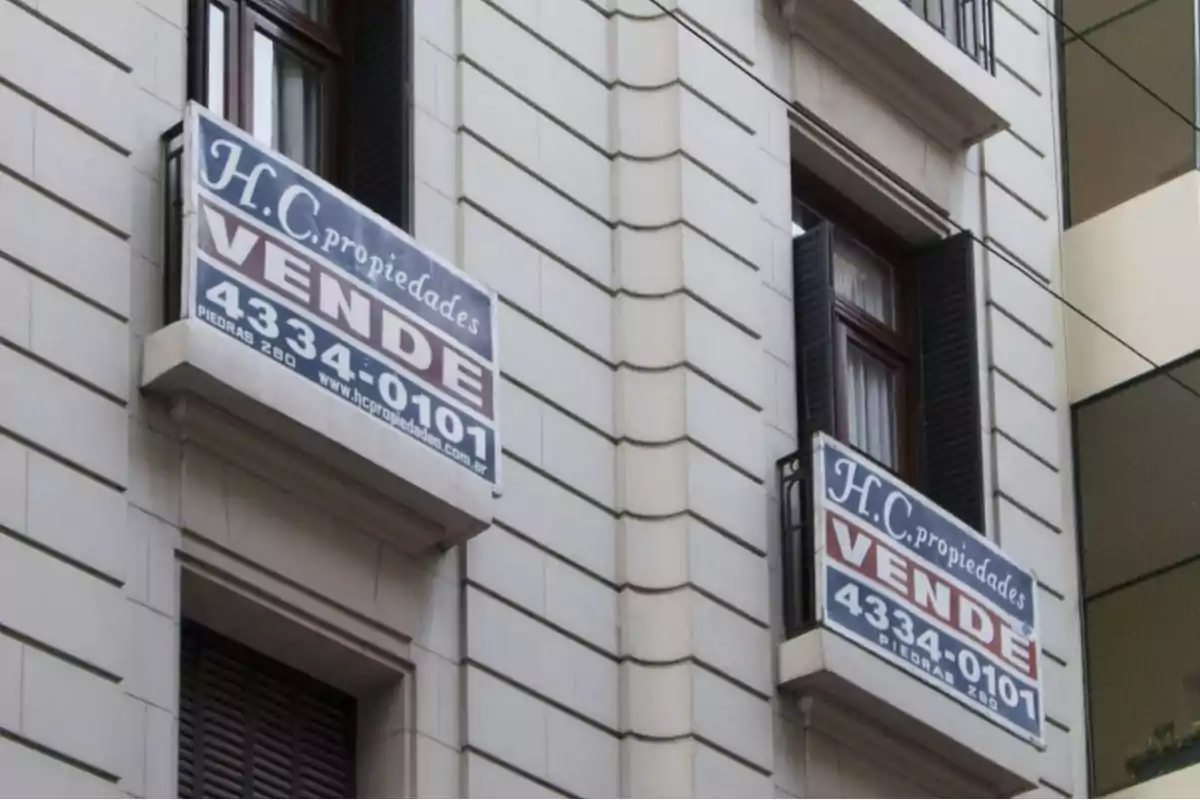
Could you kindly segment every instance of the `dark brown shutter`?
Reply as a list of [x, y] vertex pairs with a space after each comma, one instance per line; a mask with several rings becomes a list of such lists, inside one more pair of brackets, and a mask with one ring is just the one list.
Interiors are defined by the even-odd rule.
[[410, 77], [411, 53], [409, 30], [409, 0], [354, 0], [345, 4], [347, 35], [343, 37], [346, 56], [346, 76], [342, 83], [345, 113], [342, 122], [339, 145], [344, 155], [342, 184], [351, 195], [397, 226], [408, 230], [410, 223], [411, 169]]
[[793, 241], [794, 298], [795, 308], [796, 375], [798, 426], [802, 448], [813, 433], [820, 431], [836, 434], [834, 335], [834, 293], [832, 277], [833, 229], [828, 222], [822, 222]]
[[220, 797], [354, 797], [356, 709], [354, 698], [187, 620], [182, 627], [181, 650], [179, 733], [179, 795], [183, 798]]
[[944, 240], [913, 255], [910, 265], [915, 282], [918, 307], [919, 363], [921, 412], [919, 445], [922, 483], [921, 488], [929, 497], [976, 530], [983, 530], [982, 431], [980, 410], [973, 238], [965, 232]]
[[207, 57], [208, 53], [207, 38], [207, 0], [187, 0], [187, 54], [186, 99], [204, 103], [207, 98]]

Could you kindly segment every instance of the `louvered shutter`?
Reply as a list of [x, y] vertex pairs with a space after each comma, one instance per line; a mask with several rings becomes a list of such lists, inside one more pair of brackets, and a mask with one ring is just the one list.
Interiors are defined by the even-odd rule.
[[181, 639], [179, 738], [179, 795], [183, 798], [218, 797], [354, 797], [356, 710], [354, 698], [198, 625], [184, 621]]
[[343, 4], [346, 10], [346, 76], [343, 82], [345, 121], [339, 146], [344, 155], [342, 186], [354, 197], [400, 228], [408, 228], [411, 190], [410, 121], [410, 78], [411, 50], [409, 38], [409, 0], [354, 0]]
[[817, 431], [836, 434], [834, 331], [834, 292], [832, 276], [833, 228], [828, 222], [822, 222], [793, 241], [794, 301], [795, 307], [796, 379], [798, 424], [802, 445]]
[[978, 361], [973, 239], [965, 232], [944, 240], [913, 255], [909, 266], [915, 283], [918, 306], [919, 362], [921, 416], [919, 450], [922, 483], [921, 488], [928, 496], [979, 532], [983, 530], [984, 505], [982, 471], [983, 460]]

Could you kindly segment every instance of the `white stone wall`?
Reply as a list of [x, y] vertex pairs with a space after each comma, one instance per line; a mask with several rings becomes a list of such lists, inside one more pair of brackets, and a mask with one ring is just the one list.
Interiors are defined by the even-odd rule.
[[[183, 116], [186, 12], [184, 0], [0, 1], [0, 604], [0, 793], [17, 796], [173, 796], [176, 792], [179, 618], [186, 612], [361, 695], [361, 791], [379, 796], [459, 794], [459, 553], [411, 558], [396, 549], [358, 491], [252, 438], [237, 465], [179, 438], [166, 409], [138, 393], [142, 338], [162, 325], [161, 229], [164, 173], [160, 136]], [[314, 503], [281, 477], [289, 469], [329, 484], [334, 494]], [[417, 193], [420, 229], [436, 242], [432, 221], [452, 224], [422, 189]], [[428, 60], [420, 60], [415, 76], [422, 85], [437, 85]]]
[[[364, 779], [395, 792], [449, 796], [717, 796], [922, 794], [918, 779], [845, 743], [808, 731], [774, 690], [774, 648], [779, 636], [773, 460], [795, 448], [790, 270], [789, 129], [786, 107], [645, 0], [414, 0], [415, 236], [499, 291], [505, 484], [495, 526], [457, 552], [413, 560], [386, 542], [375, 519], [311, 503], [272, 476], [282, 456], [267, 449], [255, 467], [182, 443], [165, 411], [136, 393], [141, 341], [161, 320], [161, 133], [180, 118], [183, 100], [184, 0], [0, 0], [0, 566], [0, 773], [6, 793], [169, 796], [175, 789], [178, 620], [189, 586], [263, 603], [290, 626], [335, 641], [371, 674], [393, 675], [407, 711], [370, 743], [402, 742], [401, 772]], [[686, 19], [718, 36], [734, 57], [1058, 287], [1059, 202], [1052, 32], [1033, 0], [1007, 0], [997, 10], [998, 74], [1023, 92], [1015, 129], [967, 155], [946, 153], [774, 19], [774, 0], [678, 0]], [[1045, 792], [1085, 793], [1078, 616], [1059, 306], [1024, 279], [980, 251], [992, 535], [1039, 571], [1050, 717]]]
[[[1048, 743], [1039, 787], [1030, 796], [1084, 795], [1087, 791], [1079, 612], [1068, 409], [1063, 356], [1063, 307], [1004, 259], [977, 245], [985, 448], [985, 473], [989, 486], [988, 533], [1016, 558], [1033, 568], [1038, 578]], [[1061, 293], [1061, 238], [1056, 45], [1052, 22], [1035, 0], [995, 0], [996, 76], [1014, 98], [1012, 128], [965, 153], [949, 153], [910, 121], [858, 87], [844, 69], [826, 60], [814, 45], [799, 38], [791, 41], [791, 96], [901, 178], [934, 205], [947, 209], [956, 223], [971, 228], [977, 236], [1053, 290]], [[798, 718], [785, 706], [780, 741], [798, 744], [776, 755], [777, 787], [796, 796], [842, 792], [850, 796], [881, 792], [899, 777], [862, 768], [868, 755], [853, 753], [853, 769], [846, 766], [852, 746], [815, 739], [808, 752], [837, 753], [838, 765], [807, 775], [793, 764], [805, 741]], [[793, 378], [790, 359], [772, 359], [782, 402]], [[769, 435], [781, 454], [790, 446], [791, 430], [776, 429]], [[783, 91], [786, 78], [776, 75], [776, 86]], [[774, 288], [787, 293], [786, 282]]]

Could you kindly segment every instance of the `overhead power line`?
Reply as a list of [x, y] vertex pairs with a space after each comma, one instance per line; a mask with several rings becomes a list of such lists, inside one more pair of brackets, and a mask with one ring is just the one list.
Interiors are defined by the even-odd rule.
[[[1184, 382], [1140, 350], [1061, 295], [1045, 283], [1029, 269], [977, 236], [973, 231], [947, 216], [946, 221], [960, 232], [964, 233], [991, 254], [1016, 270], [1029, 281], [1139, 359], [1199, 400], [1200, 391]], [[660, 0], [649, 0], [652, 4], [763, 89], [784, 104], [790, 110], [799, 107], [756, 75], [700, 30], [675, 12], [665, 7]], [[1077, 34], [1055, 14], [1037, 0], [1029, 0], [1083, 42], [1128, 79], [1177, 116], [1184, 120], [1195, 130], [1200, 131], [1192, 120], [1176, 109], [1114, 62], [1110, 58]]]
[[[1172, 104], [1134, 76], [1097, 47], [1085, 36], [1069, 25], [1061, 16], [1037, 0], [1027, 0], [1051, 18], [1077, 41], [1085, 46], [1099, 56], [1103, 61], [1161, 105], [1172, 114], [1180, 119], [1195, 131], [1200, 132], [1195, 120], [1176, 108]], [[656, 0], [651, 1], [658, 5]]]

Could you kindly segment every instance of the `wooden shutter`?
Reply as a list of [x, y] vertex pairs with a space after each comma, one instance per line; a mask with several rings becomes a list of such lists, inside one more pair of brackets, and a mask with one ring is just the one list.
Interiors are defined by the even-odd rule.
[[794, 298], [795, 308], [796, 377], [798, 424], [802, 448], [814, 432], [823, 431], [832, 435], [836, 433], [834, 330], [834, 292], [832, 276], [833, 226], [826, 222], [822, 222], [793, 241]]
[[354, 797], [356, 710], [354, 698], [198, 625], [184, 621], [181, 639], [181, 690], [179, 720], [179, 796], [183, 798], [218, 797]]
[[208, 59], [207, 24], [207, 0], [187, 0], [187, 50], [186, 99], [204, 103], [207, 97], [207, 63]]
[[973, 238], [966, 232], [944, 240], [913, 255], [909, 266], [915, 283], [918, 306], [920, 421], [919, 453], [923, 491], [943, 507], [982, 533], [984, 512], [982, 469], [983, 434], [981, 424]]
[[343, 37], [346, 56], [346, 73], [343, 85], [345, 114], [339, 147], [344, 154], [343, 187], [356, 199], [401, 228], [408, 229], [411, 190], [410, 99], [411, 50], [409, 32], [409, 0], [354, 0], [345, 4], [348, 35]]

